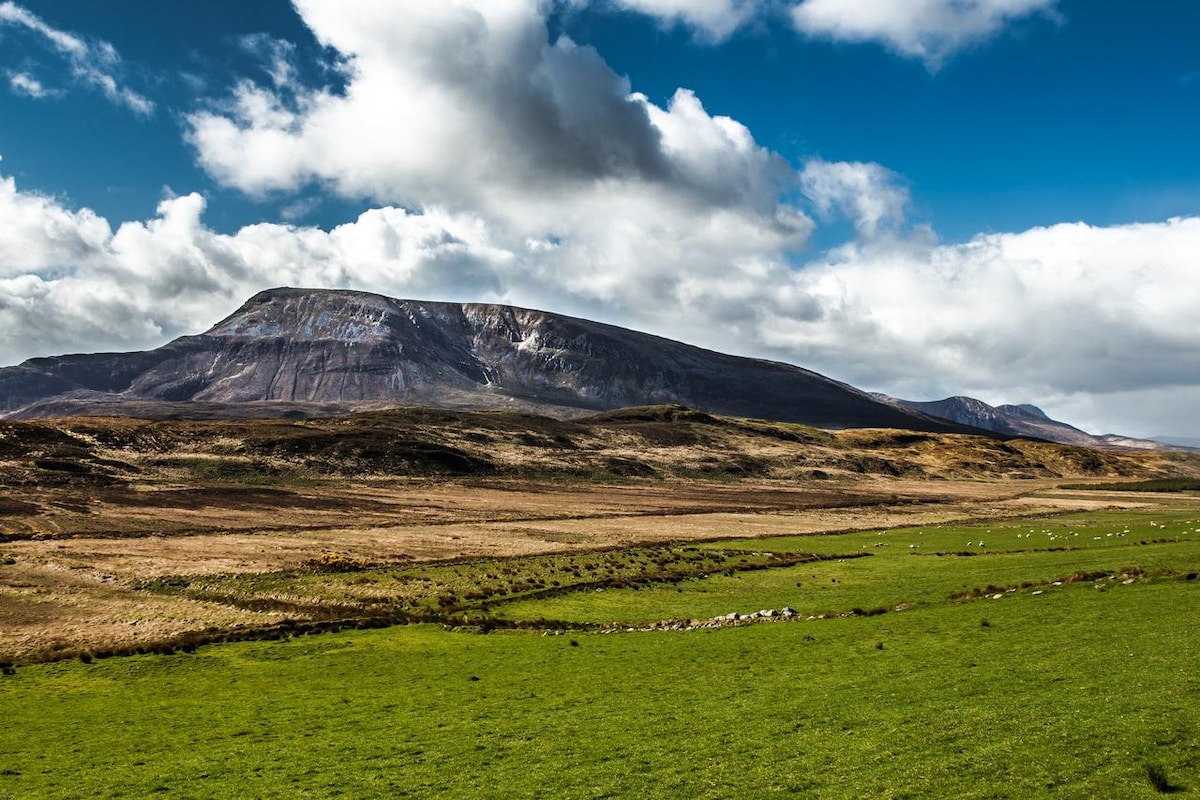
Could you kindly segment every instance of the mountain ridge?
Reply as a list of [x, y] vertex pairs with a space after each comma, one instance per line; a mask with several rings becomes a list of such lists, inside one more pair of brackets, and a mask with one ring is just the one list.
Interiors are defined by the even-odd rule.
[[880, 401], [851, 386], [795, 365], [715, 352], [665, 338], [579, 318], [498, 304], [465, 304], [396, 299], [352, 290], [316, 290], [284, 287], [262, 291], [204, 333], [180, 337], [156, 349], [130, 353], [81, 354], [35, 359], [0, 370], [0, 411], [15, 418], [88, 412], [88, 408], [200, 403], [213, 408], [251, 403], [274, 405], [278, 416], [309, 411], [407, 405], [465, 409], [513, 408], [565, 417], [632, 406], [678, 404], [709, 412], [835, 428], [903, 428], [933, 432], [982, 434], [981, 430]]
[[1088, 447], [1152, 450], [1175, 449], [1179, 447], [1167, 443], [1112, 434], [1097, 435], [1088, 433], [1067, 423], [1052, 419], [1038, 405], [1026, 404], [992, 406], [978, 399], [965, 396], [954, 396], [934, 401], [914, 401], [901, 399], [878, 393], [873, 395], [880, 400], [933, 416], [992, 431], [1003, 435], [1024, 438], [1037, 438], [1057, 443]]

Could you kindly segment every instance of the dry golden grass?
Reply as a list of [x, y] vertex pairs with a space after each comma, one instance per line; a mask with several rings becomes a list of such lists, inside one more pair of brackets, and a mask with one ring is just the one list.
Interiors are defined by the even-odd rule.
[[1034, 443], [885, 431], [824, 432], [798, 426], [710, 418], [668, 409], [577, 423], [507, 415], [412, 411], [368, 414], [346, 420], [197, 423], [91, 419], [0, 425], [0, 660], [154, 641], [188, 631], [276, 622], [283, 614], [142, 591], [141, 581], [166, 576], [262, 573], [297, 569], [324, 553], [379, 564], [429, 560], [517, 556], [659, 542], [852, 530], [1157, 502], [1154, 497], [1050, 491], [1061, 482], [1200, 472], [1200, 462], [1170, 455], [1106, 453]]
[[[458, 482], [448, 485], [378, 487], [372, 492], [349, 486], [345, 496], [348, 517], [355, 502], [385, 496], [397, 513], [384, 522], [378, 510], [355, 524], [345, 518], [324, 526], [302, 510], [267, 507], [218, 512], [203, 521], [203, 531], [179, 532], [194, 510], [157, 508], [176, 534], [101, 538], [85, 535], [42, 537], [8, 542], [0, 547], [1, 559], [14, 562], [0, 568], [0, 660], [18, 658], [39, 651], [89, 649], [155, 641], [190, 630], [276, 622], [284, 616], [278, 611], [255, 611], [138, 591], [139, 581], [160, 576], [266, 572], [294, 569], [329, 551], [376, 563], [526, 555], [647, 543], [849, 530], [1043, 513], [1096, 505], [1097, 501], [1068, 497], [1024, 496], [1037, 486], [973, 482], [932, 484], [928, 494], [911, 484], [894, 484], [896, 504], [880, 503], [880, 494], [858, 493], [861, 504], [831, 509], [813, 501], [813, 494], [790, 486], [700, 484], [527, 487], [519, 483], [506, 487]], [[1140, 504], [1146, 497], [1103, 500], [1099, 505]], [[105, 528], [113, 531], [126, 517], [107, 517]], [[324, 487], [327, 500], [340, 497], [336, 487]], [[815, 494], [819, 502], [830, 499], [824, 491]], [[226, 531], [213, 531], [221, 523], [232, 524]], [[95, 513], [102, 518], [110, 510], [100, 506]]]

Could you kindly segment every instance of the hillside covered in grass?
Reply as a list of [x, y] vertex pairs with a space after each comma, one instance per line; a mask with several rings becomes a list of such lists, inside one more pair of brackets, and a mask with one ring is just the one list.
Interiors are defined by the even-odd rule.
[[679, 407], [663, 406], [618, 411], [574, 421], [503, 412], [460, 412], [402, 409], [311, 420], [188, 421], [91, 418], [0, 423], [0, 482], [8, 486], [129, 485], [160, 480], [269, 484], [343, 477], [391, 477], [466, 476], [583, 479], [655, 478], [754, 478], [800, 480], [872, 476], [947, 479], [1078, 477], [1151, 478], [1200, 474], [1200, 458], [1184, 454], [1101, 451], [1027, 440], [887, 430], [828, 431], [799, 425], [714, 416]]

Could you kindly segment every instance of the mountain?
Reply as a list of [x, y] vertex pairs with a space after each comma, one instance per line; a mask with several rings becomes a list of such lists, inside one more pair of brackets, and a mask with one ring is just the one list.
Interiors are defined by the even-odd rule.
[[807, 370], [782, 363], [724, 355], [663, 338], [572, 317], [500, 305], [460, 304], [399, 300], [356, 291], [282, 288], [264, 291], [203, 334], [183, 337], [150, 351], [36, 358], [0, 371], [0, 412], [12, 418], [100, 413], [151, 416], [247, 416], [246, 403], [260, 416], [315, 416], [359, 408], [410, 405], [455, 409], [512, 409], [566, 417], [631, 406], [678, 404], [709, 412], [835, 428], [886, 427], [938, 432], [980, 433], [974, 429], [880, 401], [852, 387]]
[[1154, 435], [1150, 440], [1175, 447], [1195, 450], [1200, 448], [1200, 438], [1165, 435]]
[[1044, 439], [1053, 442], [1078, 446], [1150, 450], [1171, 449], [1168, 445], [1155, 441], [1131, 438], [1112, 434], [1092, 435], [1066, 423], [1052, 419], [1038, 407], [1030, 404], [992, 406], [972, 397], [956, 396], [936, 401], [909, 401], [876, 394], [875, 398], [910, 410], [1013, 437]]

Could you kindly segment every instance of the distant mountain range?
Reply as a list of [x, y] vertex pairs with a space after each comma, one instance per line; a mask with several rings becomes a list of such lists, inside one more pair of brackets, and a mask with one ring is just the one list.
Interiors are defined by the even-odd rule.
[[1138, 439], [1111, 434], [1103, 435], [1089, 434], [1064, 422], [1051, 419], [1043, 410], [1031, 404], [992, 406], [974, 398], [959, 396], [950, 397], [942, 400], [924, 402], [903, 400], [876, 393], [875, 398], [898, 406], [944, 419], [1014, 437], [1043, 439], [1054, 442], [1089, 447], [1144, 449], [1168, 449], [1180, 445], [1156, 440]]
[[372, 407], [412, 405], [457, 409], [513, 409], [567, 417], [631, 406], [678, 404], [713, 413], [839, 428], [898, 428], [947, 433], [982, 433], [978, 429], [879, 400], [855, 388], [810, 371], [783, 363], [725, 355], [639, 332], [560, 315], [500, 305], [458, 304], [399, 300], [362, 292], [281, 288], [263, 291], [204, 334], [182, 337], [151, 351], [36, 358], [0, 371], [0, 413], [19, 418], [92, 414], [125, 414], [141, 416], [311, 416]]

